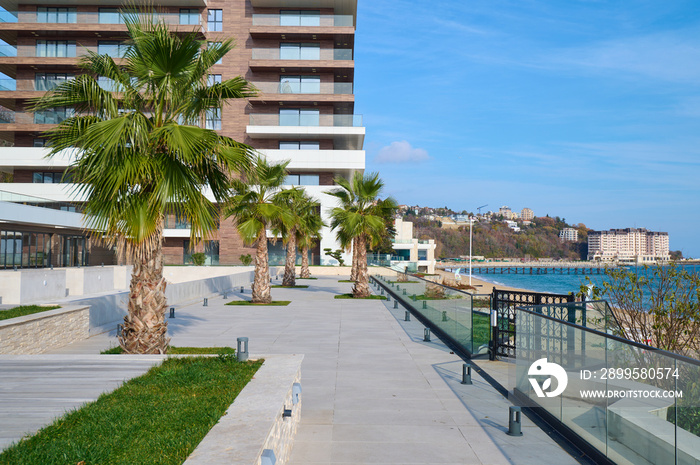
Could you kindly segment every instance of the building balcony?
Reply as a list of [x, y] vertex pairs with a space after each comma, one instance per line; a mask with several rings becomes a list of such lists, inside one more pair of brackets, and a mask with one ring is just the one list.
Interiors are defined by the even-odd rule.
[[[9, 12], [14, 12], [18, 11], [18, 4], [27, 5], [50, 6], [65, 6], [68, 2], [64, 0], [23, 0], [20, 2], [16, 0], [0, 0], [0, 7]], [[166, 7], [199, 8], [207, 8], [207, 0], [159, 0], [158, 5]], [[99, 2], [89, 1], [84, 1], [74, 2], [73, 4], [95, 5], [98, 4], [102, 7], [111, 7], [120, 8], [124, 6], [124, 0], [100, 0]], [[129, 1], [129, 5], [142, 6], [148, 7], [152, 6], [153, 2], [146, 0]]]
[[45, 131], [52, 128], [72, 115], [71, 111], [51, 112], [53, 111], [36, 112], [36, 113], [24, 111], [13, 111], [5, 109], [0, 109], [0, 132], [10, 132], [25, 131], [38, 132]]
[[[250, 32], [252, 38], [259, 39], [283, 39], [287, 40], [302, 39], [335, 39], [341, 43], [352, 43], [355, 31], [355, 15], [320, 15], [310, 16], [267, 14], [253, 14]], [[286, 7], [290, 5], [279, 5]]]
[[291, 138], [320, 139], [333, 139], [336, 149], [361, 150], [364, 141], [365, 129], [362, 125], [362, 115], [308, 115], [294, 116], [274, 114], [250, 114], [250, 123], [246, 128], [246, 134], [253, 139], [287, 139]]
[[354, 102], [353, 87], [353, 83], [341, 82], [320, 83], [278, 82], [252, 82], [262, 93], [260, 96], [250, 100], [259, 101], [311, 102]]
[[10, 172], [11, 174], [16, 169], [63, 169], [71, 165], [75, 160], [75, 152], [71, 150], [65, 150], [50, 158], [45, 158], [49, 153], [48, 148], [38, 147], [3, 147], [0, 151], [0, 171]]
[[272, 162], [278, 163], [285, 161], [290, 161], [287, 169], [302, 172], [307, 171], [329, 171], [344, 175], [353, 170], [365, 170], [365, 150], [278, 150], [264, 149], [259, 151], [264, 154], [266, 158]]

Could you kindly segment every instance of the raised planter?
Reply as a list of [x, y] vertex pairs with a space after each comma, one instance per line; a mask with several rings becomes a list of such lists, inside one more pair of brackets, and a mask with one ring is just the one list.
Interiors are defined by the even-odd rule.
[[85, 339], [89, 336], [90, 320], [90, 307], [85, 305], [70, 305], [61, 308], [0, 321], [0, 354], [7, 355], [27, 355], [38, 354], [61, 347], [76, 341]]
[[[203, 465], [218, 464], [241, 465], [257, 465], [261, 463], [261, 457], [264, 451], [271, 450], [276, 458], [276, 465], [283, 465], [289, 462], [294, 439], [301, 417], [301, 394], [297, 403], [293, 403], [294, 383], [301, 383], [301, 365], [304, 355], [272, 355], [270, 356], [254, 356], [250, 358], [264, 358], [265, 362], [227, 411], [205, 437], [186, 461], [184, 465]], [[288, 416], [284, 415], [286, 409], [290, 411]]]

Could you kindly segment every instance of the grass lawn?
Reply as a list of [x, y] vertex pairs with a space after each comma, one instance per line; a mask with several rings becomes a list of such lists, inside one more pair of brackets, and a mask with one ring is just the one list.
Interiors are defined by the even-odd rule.
[[113, 392], [101, 395], [97, 400], [67, 414], [31, 437], [22, 440], [0, 454], [1, 464], [182, 464], [258, 370], [263, 361], [238, 363], [232, 356], [216, 357], [191, 357], [166, 359], [159, 367], [154, 367], [144, 375], [126, 382]]
[[301, 280], [316, 280], [319, 278], [313, 277], [304, 278], [300, 277], [298, 277], [294, 279]]
[[[349, 293], [345, 294], [335, 295], [334, 299], [355, 299], [351, 293]], [[386, 300], [386, 296], [376, 295], [370, 295], [370, 296], [362, 298], [358, 298], [358, 300], [367, 299]]]
[[272, 285], [271, 288], [285, 288], [289, 289], [298, 288], [307, 288], [310, 286], [306, 285], [298, 285], [292, 286], [276, 285]]
[[407, 284], [420, 283], [420, 281], [388, 281], [388, 283], [393, 284]]
[[355, 283], [355, 281], [353, 280], [340, 280], [337, 282], [344, 283]]
[[292, 301], [274, 301], [274, 300], [267, 304], [259, 303], [253, 303], [249, 301], [245, 300], [243, 301], [232, 301], [226, 304], [230, 306], [285, 306], [289, 305]]
[[[236, 349], [229, 347], [178, 347], [170, 346], [168, 350], [167, 354], [235, 354]], [[102, 354], [122, 354], [122, 348], [119, 346], [100, 352]]]
[[51, 310], [61, 308], [60, 306], [48, 306], [29, 305], [25, 306], [20, 306], [0, 311], [0, 320], [3, 320], [27, 315]]

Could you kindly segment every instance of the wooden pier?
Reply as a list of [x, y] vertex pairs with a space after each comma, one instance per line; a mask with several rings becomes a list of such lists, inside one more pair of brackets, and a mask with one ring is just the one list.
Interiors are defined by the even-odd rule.
[[[540, 275], [554, 274], [565, 275], [602, 275], [606, 274], [606, 267], [577, 266], [488, 266], [479, 265], [481, 266], [472, 266], [472, 274], [517, 274]], [[449, 268], [468, 268], [463, 264], [461, 265], [453, 265], [438, 267], [442, 269]]]

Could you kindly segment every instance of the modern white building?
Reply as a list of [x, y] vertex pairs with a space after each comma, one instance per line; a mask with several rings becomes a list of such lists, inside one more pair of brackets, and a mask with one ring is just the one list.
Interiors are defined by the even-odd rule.
[[396, 234], [392, 244], [397, 256], [402, 257], [404, 261], [413, 262], [417, 263], [417, 271], [432, 274], [436, 271], [435, 270], [436, 261], [435, 256], [436, 245], [434, 239], [424, 240], [420, 240], [413, 237], [413, 223], [397, 218], [394, 222]]
[[559, 237], [562, 242], [566, 242], [569, 241], [574, 242], [578, 241], [578, 230], [573, 228], [565, 228], [560, 231], [559, 236]]

